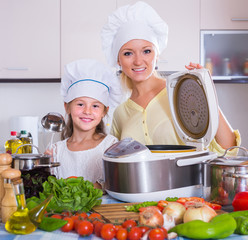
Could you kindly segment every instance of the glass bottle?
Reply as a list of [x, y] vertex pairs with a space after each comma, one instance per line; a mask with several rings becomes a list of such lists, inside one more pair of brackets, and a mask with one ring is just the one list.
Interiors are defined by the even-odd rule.
[[213, 75], [213, 65], [211, 59], [212, 58], [206, 58], [205, 68], [209, 70], [210, 74]]
[[35, 208], [29, 211], [27, 207], [26, 206], [26, 202], [24, 193], [24, 189], [23, 182], [21, 178], [14, 178], [16, 179], [12, 179], [12, 182], [14, 189], [17, 205], [17, 211], [12, 214], [8, 220], [5, 225], [5, 229], [9, 232], [13, 234], [29, 234], [36, 230], [44, 215], [46, 208], [50, 201], [52, 197], [52, 195], [51, 195]]
[[231, 66], [230, 59], [228, 58], [224, 58], [223, 61], [223, 75], [226, 76], [230, 76], [231, 74]]
[[[30, 144], [34, 143], [32, 142], [32, 138], [30, 137], [29, 136], [27, 131], [25, 130], [21, 130], [19, 139], [21, 140], [23, 144]], [[22, 149], [22, 153], [32, 153], [32, 145], [27, 145], [29, 146], [23, 146]]]
[[[5, 142], [5, 147], [6, 153], [12, 154], [16, 153], [17, 148], [22, 145], [23, 145], [22, 141], [21, 140], [17, 138], [17, 132], [15, 131], [11, 131], [11, 138]], [[22, 153], [22, 149], [20, 148], [19, 148], [17, 153], [20, 154]]]

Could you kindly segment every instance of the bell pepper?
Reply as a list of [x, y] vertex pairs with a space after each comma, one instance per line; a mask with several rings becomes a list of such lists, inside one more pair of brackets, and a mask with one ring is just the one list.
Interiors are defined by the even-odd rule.
[[233, 200], [232, 205], [234, 209], [234, 211], [237, 211], [248, 210], [248, 192], [238, 192], [235, 196]]
[[232, 218], [233, 216], [236, 222], [237, 226], [237, 227], [235, 231], [236, 234], [244, 235], [248, 235], [248, 211], [235, 211], [237, 212], [232, 212], [228, 214], [232, 216]]
[[219, 215], [215, 217], [209, 222], [205, 222], [201, 220], [195, 220], [185, 223], [180, 224], [176, 226], [169, 230], [169, 234], [171, 232], [176, 232], [179, 236], [183, 236], [192, 239], [216, 239], [225, 238], [233, 234], [236, 228], [236, 222], [234, 218], [230, 215], [227, 213]]

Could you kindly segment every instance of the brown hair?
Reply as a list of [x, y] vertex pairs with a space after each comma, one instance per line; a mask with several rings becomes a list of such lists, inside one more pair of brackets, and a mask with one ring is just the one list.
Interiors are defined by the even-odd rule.
[[[63, 140], [72, 136], [73, 130], [73, 123], [72, 119], [71, 114], [66, 114], [66, 123], [65, 127], [62, 131], [61, 136], [61, 140]], [[98, 134], [102, 134], [106, 135], [105, 129], [105, 125], [102, 119], [101, 119], [100, 123], [96, 126], [95, 133]], [[104, 106], [104, 111], [107, 115], [108, 110], [106, 106]]]

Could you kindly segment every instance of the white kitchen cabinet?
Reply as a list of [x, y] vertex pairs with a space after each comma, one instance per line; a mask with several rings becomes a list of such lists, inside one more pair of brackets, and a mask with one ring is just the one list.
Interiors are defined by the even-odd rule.
[[[190, 62], [199, 62], [199, 46], [200, 42], [199, 38], [200, 36], [199, 32], [200, 26], [200, 15], [199, 17], [200, 2], [197, 0], [173, 0], [146, 0], [143, 2], [146, 2], [156, 10], [161, 17], [165, 20], [168, 25], [169, 29], [168, 42], [168, 46], [161, 55], [158, 64], [159, 70], [164, 71], [174, 71], [185, 70], [184, 66]], [[117, 7], [131, 3], [135, 3], [135, 0], [117, 0]]]
[[0, 5], [0, 30], [1, 34], [0, 43], [0, 50], [1, 54], [0, 59], [0, 78], [14, 78], [18, 79], [22, 78], [26, 79], [31, 78], [60, 78], [60, 0], [1, 0]]
[[61, 69], [63, 73], [65, 64], [78, 59], [85, 58], [93, 58], [101, 61], [106, 63], [104, 54], [102, 50], [100, 33], [103, 26], [106, 23], [108, 15], [116, 8], [116, 0], [107, 0], [109, 1], [97, 0], [86, 1], [80, 0], [61, 0]]
[[212, 29], [216, 30], [229, 29], [248, 29], [248, 0], [201, 0], [201, 6], [200, 10], [201, 18], [201, 29]]

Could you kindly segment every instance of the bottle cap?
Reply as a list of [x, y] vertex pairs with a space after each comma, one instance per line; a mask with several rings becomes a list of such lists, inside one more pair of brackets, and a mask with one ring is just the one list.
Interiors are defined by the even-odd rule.
[[27, 131], [25, 130], [21, 130], [21, 134], [27, 134]]
[[11, 131], [11, 136], [17, 136], [17, 132], [15, 131]]
[[21, 171], [17, 169], [13, 169], [12, 168], [4, 170], [1, 174], [2, 178], [6, 179], [10, 179], [19, 178], [21, 177]]

